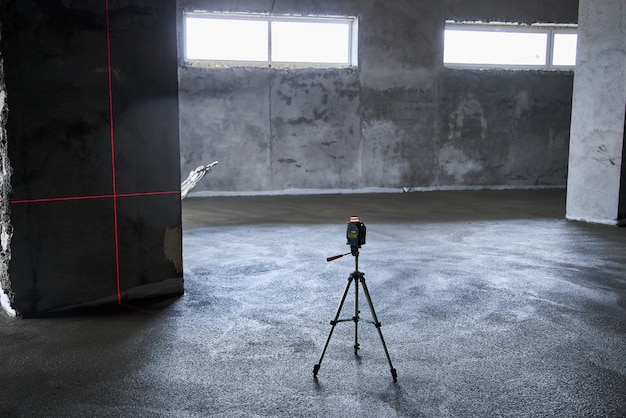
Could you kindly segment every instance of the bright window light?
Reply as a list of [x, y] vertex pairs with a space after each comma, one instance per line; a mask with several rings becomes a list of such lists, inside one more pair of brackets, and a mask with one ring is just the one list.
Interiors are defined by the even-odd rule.
[[444, 33], [444, 65], [454, 67], [483, 68], [528, 68], [545, 69], [555, 67], [571, 67], [575, 66], [576, 40], [576, 33], [569, 28], [566, 33], [554, 26], [536, 25], [528, 26], [508, 24], [447, 23]]
[[576, 62], [577, 42], [577, 33], [554, 33], [553, 55], [552, 64], [556, 66], [575, 66]]
[[266, 61], [268, 57], [268, 44], [267, 40], [268, 22], [264, 21], [228, 19], [220, 19], [200, 17], [187, 17], [185, 23], [185, 50], [187, 59], [214, 60]]
[[454, 30], [445, 30], [445, 39], [444, 62], [449, 63], [530, 66], [541, 66], [546, 64], [547, 33], [534, 33], [514, 32]]
[[340, 66], [356, 65], [357, 25], [356, 18], [346, 17], [299, 17], [240, 14], [235, 15], [198, 12], [184, 13], [185, 41], [185, 60], [192, 63], [201, 62], [210, 65], [214, 63], [218, 65], [237, 65], [241, 63], [248, 65], [270, 65], [274, 63], [291, 65]]
[[272, 50], [271, 59], [275, 62], [308, 62], [317, 63], [321, 62], [343, 64], [348, 65], [350, 61], [350, 45], [351, 27], [350, 23], [285, 21], [272, 22], [271, 32], [272, 40]]

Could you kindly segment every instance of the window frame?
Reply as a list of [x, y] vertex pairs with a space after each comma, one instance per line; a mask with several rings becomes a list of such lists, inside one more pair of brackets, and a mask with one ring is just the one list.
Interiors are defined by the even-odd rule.
[[[182, 35], [183, 49], [182, 58], [185, 66], [196, 66], [216, 68], [223, 67], [236, 67], [240, 66], [251, 67], [305, 68], [350, 68], [358, 66], [358, 18], [354, 16], [300, 16], [245, 13], [230, 13], [193, 10], [183, 12], [183, 31]], [[200, 18], [244, 20], [260, 21], [267, 22], [267, 57], [264, 61], [238, 60], [201, 59], [187, 57], [187, 17]], [[348, 53], [347, 62], [333, 62], [313, 61], [309, 62], [299, 61], [272, 61], [272, 22], [332, 23], [338, 23], [347, 24], [349, 28], [348, 41]]]
[[[442, 60], [445, 68], [466, 69], [505, 69], [514, 70], [518, 69], [531, 70], [573, 70], [576, 65], [556, 65], [553, 63], [554, 57], [554, 39], [556, 34], [577, 34], [577, 25], [571, 24], [539, 24], [525, 25], [513, 23], [495, 22], [491, 23], [475, 22], [460, 22], [447, 20], [445, 23], [444, 30]], [[455, 63], [445, 62], [445, 31], [451, 29], [465, 31], [496, 32], [527, 33], [541, 33], [546, 34], [545, 58], [545, 63], [538, 65], [506, 64], [486, 64], [464, 63]]]

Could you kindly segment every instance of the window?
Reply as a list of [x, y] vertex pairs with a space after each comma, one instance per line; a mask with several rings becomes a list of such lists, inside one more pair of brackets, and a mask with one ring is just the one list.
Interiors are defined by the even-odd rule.
[[220, 66], [248, 65], [265, 66], [277, 65], [292, 66], [348, 67], [357, 65], [357, 19], [352, 17], [300, 17], [245, 14], [222, 14], [199, 12], [189, 12], [184, 14], [184, 47], [185, 61], [191, 64]]
[[577, 40], [577, 33], [572, 31], [570, 32], [558, 31], [560, 32], [554, 32], [553, 37], [553, 42], [552, 65], [555, 66], [575, 66], [576, 62]]
[[451, 67], [480, 68], [513, 68], [554, 69], [559, 68], [570, 69], [575, 66], [577, 36], [575, 27], [570, 25], [531, 25], [462, 23], [446, 22], [444, 37], [444, 65]]
[[192, 17], [188, 16], [185, 20], [185, 56], [187, 60], [246, 61], [265, 61], [267, 57], [268, 45], [266, 38], [268, 27], [268, 22], [264, 21], [213, 18], [207, 17]]

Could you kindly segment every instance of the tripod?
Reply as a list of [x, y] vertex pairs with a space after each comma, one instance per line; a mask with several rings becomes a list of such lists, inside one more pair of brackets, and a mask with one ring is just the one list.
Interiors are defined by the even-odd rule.
[[[326, 342], [318, 363], [314, 366], [313, 373], [315, 379], [317, 379], [317, 374], [319, 370], [327, 348], [336, 325], [341, 322], [353, 321], [355, 326], [354, 341], [354, 354], [358, 356], [358, 351], [360, 347], [358, 340], [358, 322], [361, 320], [359, 306], [359, 282], [361, 285], [369, 306], [374, 321], [366, 321], [373, 324], [376, 328], [380, 337], [389, 366], [392, 377], [395, 383], [397, 380], [397, 374], [390, 357], [387, 348], [381, 329], [381, 324], [378, 320], [365, 280], [364, 273], [358, 270], [358, 260], [359, 254], [358, 247], [352, 245], [351, 252], [355, 259], [355, 271], [351, 273], [340, 303], [334, 318], [330, 323], [332, 327], [327, 338]], [[355, 309], [353, 318], [339, 319], [343, 306], [350, 288], [353, 283], [355, 291]], [[329, 261], [341, 257], [340, 255], [326, 259]]]

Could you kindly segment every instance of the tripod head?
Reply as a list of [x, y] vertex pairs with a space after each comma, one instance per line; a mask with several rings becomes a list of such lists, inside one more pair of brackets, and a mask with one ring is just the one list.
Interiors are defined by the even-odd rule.
[[327, 260], [329, 262], [342, 257], [349, 254], [353, 255], [354, 257], [358, 257], [359, 253], [359, 248], [366, 243], [366, 228], [363, 222], [361, 222], [359, 216], [351, 216], [348, 222], [346, 231], [347, 245], [350, 245], [350, 253], [341, 254], [336, 256], [328, 257]]

